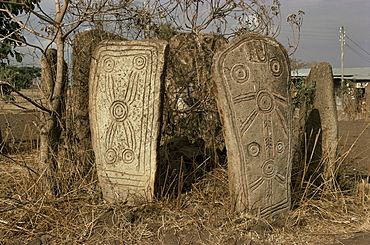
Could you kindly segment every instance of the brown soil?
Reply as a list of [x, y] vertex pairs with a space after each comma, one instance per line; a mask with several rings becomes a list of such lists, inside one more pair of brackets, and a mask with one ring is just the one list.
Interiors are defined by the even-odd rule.
[[339, 137], [339, 148], [338, 152], [341, 154], [344, 154], [349, 151], [346, 161], [348, 164], [345, 169], [347, 175], [355, 176], [360, 175], [370, 176], [370, 120], [359, 120], [357, 121], [338, 121]]

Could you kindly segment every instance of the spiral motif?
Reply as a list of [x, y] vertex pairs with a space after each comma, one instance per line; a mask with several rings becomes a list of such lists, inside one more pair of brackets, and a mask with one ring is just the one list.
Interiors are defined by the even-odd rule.
[[139, 69], [143, 69], [145, 67], [146, 63], [146, 58], [143, 56], [136, 56], [135, 58], [134, 56], [133, 63], [134, 68]]
[[259, 155], [260, 151], [260, 145], [258, 143], [254, 142], [251, 143], [247, 146], [248, 154], [253, 157], [257, 157]]
[[105, 155], [105, 159], [108, 164], [113, 164], [115, 163], [117, 159], [117, 155], [116, 151], [112, 148], [110, 148], [106, 151]]
[[276, 76], [280, 76], [282, 72], [282, 69], [281, 64], [279, 60], [275, 58], [274, 58], [270, 60], [270, 69], [273, 75]]
[[122, 101], [115, 101], [111, 106], [110, 110], [112, 117], [118, 121], [122, 121], [126, 119], [128, 110], [127, 104]]
[[269, 92], [265, 91], [262, 91], [258, 93], [256, 101], [257, 102], [257, 106], [260, 112], [265, 113], [270, 113], [274, 108], [274, 101], [273, 97]]
[[134, 158], [134, 154], [133, 150], [129, 149], [125, 149], [122, 154], [122, 158], [123, 162], [128, 163], [129, 163], [133, 162]]
[[115, 61], [111, 58], [106, 58], [104, 61], [103, 65], [103, 69], [107, 72], [112, 72], [114, 69], [115, 65]]
[[248, 81], [249, 77], [249, 68], [246, 66], [242, 64], [237, 64], [233, 66], [231, 70], [231, 75], [234, 81], [238, 83], [243, 83], [247, 81]]
[[267, 160], [262, 166], [262, 171], [263, 175], [267, 178], [270, 178], [274, 176], [276, 170], [274, 161], [270, 159], [271, 160]]
[[278, 141], [276, 145], [276, 150], [278, 154], [279, 152], [279, 154], [283, 152], [284, 150], [284, 143], [282, 141]]

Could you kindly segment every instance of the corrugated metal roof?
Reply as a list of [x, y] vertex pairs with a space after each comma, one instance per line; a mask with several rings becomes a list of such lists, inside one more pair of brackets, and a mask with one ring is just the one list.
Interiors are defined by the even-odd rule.
[[[358, 80], [370, 80], [370, 67], [363, 67], [361, 68], [344, 68], [344, 77], [345, 79]], [[297, 74], [297, 70], [292, 70], [291, 72], [291, 76], [294, 77], [305, 77], [309, 75], [310, 69], [299, 69]], [[333, 77], [336, 78], [341, 78], [341, 68], [333, 68]]]

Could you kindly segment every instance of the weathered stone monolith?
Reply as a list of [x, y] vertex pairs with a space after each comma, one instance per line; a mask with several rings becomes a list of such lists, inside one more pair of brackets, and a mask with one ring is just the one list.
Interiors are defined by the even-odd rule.
[[212, 148], [221, 146], [223, 139], [221, 125], [215, 100], [213, 94], [213, 87], [211, 71], [213, 57], [216, 51], [221, 50], [222, 46], [226, 44], [227, 40], [219, 35], [209, 34], [181, 33], [171, 38], [169, 44], [168, 64], [166, 74], [166, 92], [164, 112], [165, 120], [164, 134], [170, 137], [186, 137], [192, 142], [200, 139], [204, 140], [206, 146]]
[[292, 144], [292, 110], [290, 90], [290, 73], [288, 56], [282, 45], [272, 38], [256, 34], [244, 34], [232, 40], [225, 49], [215, 55], [213, 74], [216, 90], [216, 98], [224, 128], [225, 142], [227, 150], [229, 178], [230, 191], [233, 203], [237, 212], [247, 212], [263, 217], [273, 216], [288, 209], [290, 205], [290, 180]]
[[89, 106], [92, 141], [96, 159], [97, 170], [103, 193], [104, 198], [111, 201], [122, 201], [139, 202], [145, 200], [152, 201], [157, 162], [157, 148], [159, 144], [161, 109], [162, 100], [161, 93], [163, 82], [161, 78], [164, 68], [164, 58], [167, 42], [163, 41], [148, 40], [144, 41], [112, 41], [102, 42], [94, 52], [90, 75], [90, 102]]
[[88, 106], [89, 100], [89, 78], [91, 58], [95, 49], [101, 40], [124, 40], [120, 36], [101, 30], [89, 30], [78, 33], [75, 37], [73, 42], [72, 65], [72, 79], [73, 77], [71, 96], [71, 110], [68, 111], [67, 128], [69, 136], [70, 146], [74, 152], [74, 159], [71, 160], [78, 166], [82, 167], [81, 171], [85, 174], [87, 173], [92, 165], [93, 159], [91, 140], [91, 136], [89, 124]]
[[[308, 152], [313, 154], [312, 164], [320, 169], [320, 164], [322, 164], [325, 180], [328, 180], [336, 176], [337, 173], [335, 164], [336, 150], [338, 139], [338, 135], [337, 110], [335, 100], [332, 66], [329, 63], [321, 62], [316, 64], [312, 67], [308, 76], [306, 79], [306, 84], [313, 85], [315, 92], [312, 107], [308, 114], [306, 121], [306, 131], [307, 135], [312, 135], [309, 137], [308, 148], [309, 146]], [[320, 172], [317, 168], [315, 172]]]

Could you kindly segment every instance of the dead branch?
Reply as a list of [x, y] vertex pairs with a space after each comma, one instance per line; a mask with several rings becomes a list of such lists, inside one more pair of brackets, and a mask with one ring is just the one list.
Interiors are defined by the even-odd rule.
[[5, 86], [9, 87], [12, 91], [16, 93], [24, 99], [31, 103], [33, 105], [41, 110], [49, 113], [52, 114], [52, 111], [48, 109], [40, 104], [34, 101], [22, 93], [18, 91], [15, 87], [10, 84], [9, 83], [0, 81], [0, 86]]

